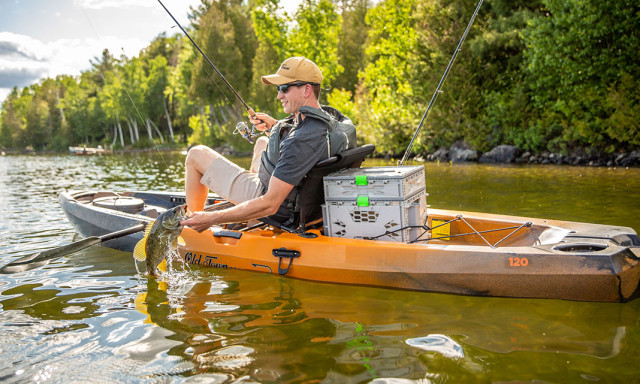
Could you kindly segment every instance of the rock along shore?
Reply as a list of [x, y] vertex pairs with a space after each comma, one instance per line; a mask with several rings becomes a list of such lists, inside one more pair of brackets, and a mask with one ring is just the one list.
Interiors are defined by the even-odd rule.
[[458, 163], [463, 162], [493, 163], [502, 164], [547, 164], [589, 166], [605, 166], [609, 167], [620, 166], [625, 167], [640, 166], [640, 149], [627, 153], [619, 153], [609, 154], [581, 149], [574, 150], [569, 154], [564, 154], [548, 152], [536, 153], [521, 150], [515, 146], [509, 145], [500, 145], [483, 154], [463, 143], [455, 143], [449, 148], [441, 148], [433, 153], [415, 156], [415, 160], [437, 161]]

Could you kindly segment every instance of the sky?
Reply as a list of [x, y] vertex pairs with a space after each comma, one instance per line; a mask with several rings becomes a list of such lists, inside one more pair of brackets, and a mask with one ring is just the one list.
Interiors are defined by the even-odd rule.
[[[156, 0], [0, 0], [0, 104], [15, 85], [19, 88], [36, 83], [43, 78], [54, 77], [61, 74], [76, 75], [91, 68], [90, 60], [99, 56], [106, 47], [116, 57], [124, 53], [127, 57], [135, 56], [163, 31], [169, 36], [181, 31]], [[183, 26], [187, 29], [189, 8], [199, 5], [201, 0], [162, 0], [162, 2]], [[286, 11], [293, 12], [301, 0], [285, 0], [280, 2]]]

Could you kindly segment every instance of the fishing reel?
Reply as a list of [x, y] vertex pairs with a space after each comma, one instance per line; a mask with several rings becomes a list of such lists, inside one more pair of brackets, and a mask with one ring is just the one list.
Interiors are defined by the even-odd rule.
[[248, 126], [245, 122], [242, 121], [238, 123], [237, 124], [233, 133], [236, 134], [240, 134], [240, 135], [251, 143], [254, 143], [254, 139], [260, 136], [261, 132], [257, 132], [255, 128], [255, 124], [250, 130]]

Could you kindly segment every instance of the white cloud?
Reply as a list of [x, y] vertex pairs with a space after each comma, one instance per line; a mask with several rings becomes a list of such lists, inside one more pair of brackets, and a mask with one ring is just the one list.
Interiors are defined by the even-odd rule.
[[6, 98], [9, 94], [11, 90], [12, 89], [6, 88], [0, 88], [0, 107], [2, 103]]
[[46, 75], [47, 71], [47, 63], [51, 56], [51, 49], [45, 44], [35, 39], [22, 35], [6, 32], [0, 32], [0, 88], [5, 88], [4, 93], [8, 93], [10, 89], [15, 86], [22, 87], [31, 84]]
[[49, 49], [47, 45], [38, 40], [34, 39], [30, 37], [9, 32], [0, 32], [0, 58], [20, 58], [43, 61], [49, 56]]
[[48, 72], [43, 62], [30, 62], [16, 63], [11, 61], [0, 59], [0, 87], [7, 88], [11, 88], [14, 86], [22, 87], [31, 84], [44, 76]]
[[117, 8], [129, 7], [133, 6], [148, 7], [158, 5], [148, 0], [75, 0], [74, 3], [85, 8], [92, 9]]
[[[20, 88], [33, 84], [46, 77], [54, 77], [61, 74], [78, 75], [83, 71], [91, 68], [90, 60], [101, 55], [106, 47], [116, 58], [124, 54], [128, 57], [138, 56], [140, 50], [149, 45], [150, 40], [162, 32], [172, 34], [179, 30], [170, 28], [175, 25], [156, 0], [73, 0], [73, 8], [78, 12], [81, 7], [83, 12], [75, 14], [70, 8], [55, 13], [56, 17], [43, 19], [39, 25], [46, 26], [47, 31], [54, 30], [61, 32], [54, 37], [50, 33], [39, 34], [38, 38], [27, 36], [23, 33], [0, 32], [0, 104], [15, 85]], [[184, 27], [187, 27], [189, 8], [200, 5], [200, 0], [162, 0], [162, 2]], [[293, 12], [301, 0], [284, 0], [283, 4], [289, 12]], [[139, 22], [130, 23], [129, 19], [121, 20], [118, 15], [125, 15], [136, 18]], [[111, 36], [117, 33], [120, 37]], [[38, 14], [30, 13], [30, 17]], [[70, 24], [69, 19], [75, 22]]]
[[21, 88], [34, 83], [45, 77], [53, 77], [63, 74], [76, 76], [91, 67], [90, 60], [96, 57], [101, 57], [103, 49], [108, 49], [114, 56], [118, 57], [124, 54], [128, 57], [136, 56], [140, 50], [148, 45], [148, 41], [134, 38], [124, 39], [107, 36], [99, 38], [67, 39], [62, 39], [46, 44], [29, 37], [10, 33], [0, 33], [0, 100], [3, 100], [14, 86]]
[[[44, 41], [22, 34], [7, 32], [0, 32], [0, 103], [4, 100], [14, 86], [21, 88], [35, 83], [44, 78], [65, 74], [75, 76], [91, 68], [90, 59], [101, 57], [103, 49], [108, 49], [116, 58], [124, 54], [128, 57], [137, 56], [142, 49], [149, 45], [149, 40], [164, 30], [171, 33], [168, 29], [173, 23], [159, 4], [152, 0], [73, 0], [74, 7], [88, 11], [79, 20], [87, 20], [89, 29], [79, 30], [77, 36]], [[168, 8], [185, 26], [188, 22], [187, 15], [190, 6], [197, 6], [201, 0], [162, 0]], [[113, 12], [121, 12], [130, 15], [139, 15], [146, 23], [122, 25], [113, 24]], [[57, 26], [53, 20], [46, 20], [51, 28], [64, 29], [64, 25]], [[68, 11], [55, 19], [73, 14]], [[95, 17], [97, 11], [99, 15], [105, 15], [102, 19]], [[111, 36], [112, 32], [119, 33], [120, 37]], [[112, 23], [104, 27], [104, 21]], [[115, 8], [109, 13], [106, 8]], [[148, 26], [155, 26], [157, 30]]]

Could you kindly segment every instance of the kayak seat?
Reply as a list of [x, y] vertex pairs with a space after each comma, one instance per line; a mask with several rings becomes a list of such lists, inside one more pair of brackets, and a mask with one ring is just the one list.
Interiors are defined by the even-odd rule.
[[[350, 149], [340, 152], [333, 156], [318, 163], [305, 175], [300, 184], [295, 188], [298, 192], [293, 194], [292, 209], [293, 214], [288, 221], [281, 223], [270, 217], [259, 219], [262, 221], [277, 228], [292, 232], [303, 232], [311, 225], [321, 222], [322, 216], [322, 206], [325, 202], [323, 181], [323, 177], [337, 171], [348, 168], [359, 168], [367, 156], [373, 153], [375, 146], [371, 144], [367, 144], [362, 146]], [[292, 195], [290, 193], [289, 200]]]

